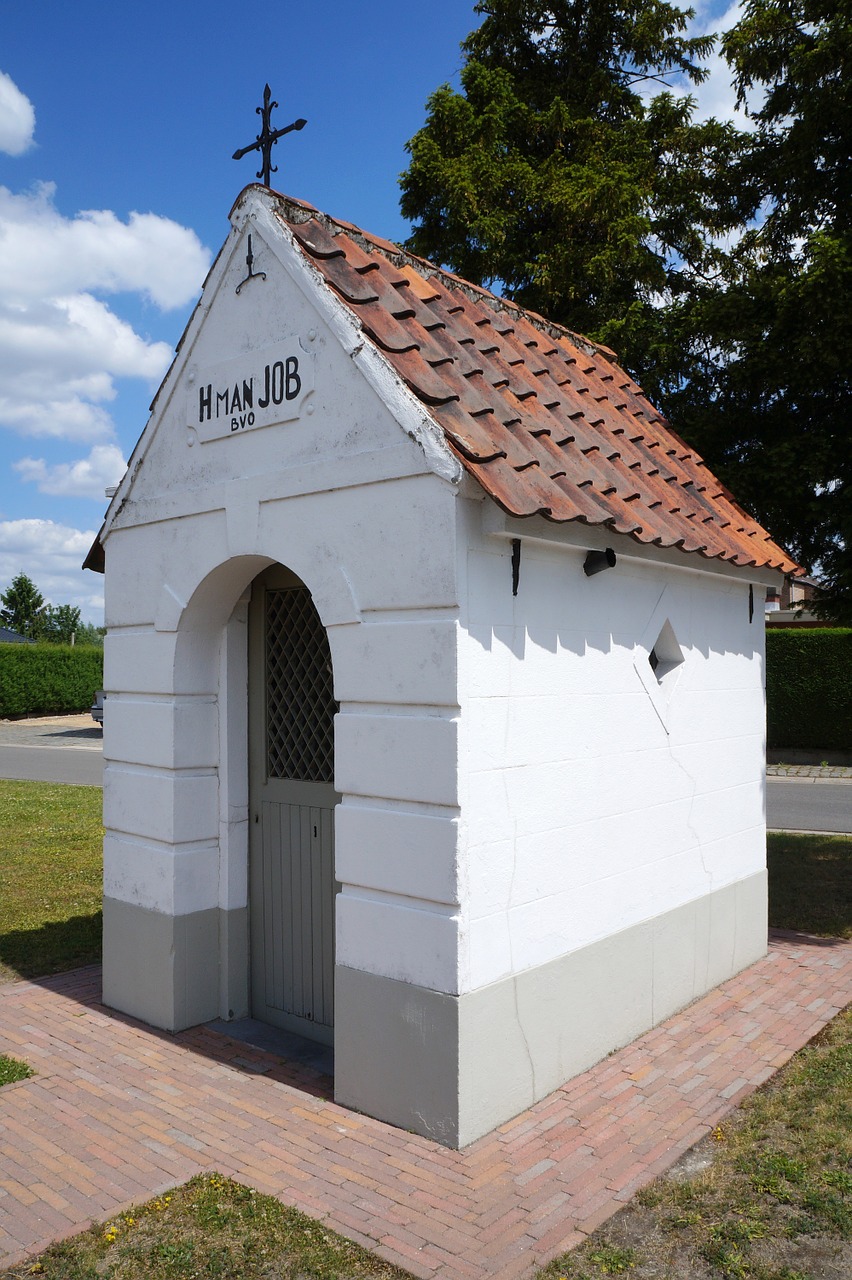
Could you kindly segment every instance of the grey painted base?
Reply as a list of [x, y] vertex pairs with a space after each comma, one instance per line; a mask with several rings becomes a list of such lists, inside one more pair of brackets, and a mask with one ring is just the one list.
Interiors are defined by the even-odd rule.
[[766, 874], [762, 873], [554, 961], [458, 998], [342, 966], [336, 970], [335, 1097], [338, 1102], [456, 1148], [468, 1144], [542, 1098], [568, 1080], [766, 954], [767, 937]]
[[[761, 957], [766, 951], [766, 875], [762, 873], [549, 963], [458, 998], [344, 966], [336, 968], [335, 1097], [339, 1102], [452, 1147], [465, 1146], [553, 1091], [561, 1084]], [[108, 1005], [170, 1031], [226, 1016], [245, 1017], [248, 964], [246, 910], [225, 913], [216, 909], [174, 917], [108, 898], [104, 903], [104, 1001]]]
[[217, 1018], [221, 1014], [240, 1017], [247, 1013], [247, 914], [245, 910], [225, 912], [215, 908], [186, 915], [173, 916], [105, 897], [103, 920], [103, 1003], [163, 1029], [175, 1031]]
[[460, 999], [453, 996], [339, 965], [335, 972], [335, 1100], [339, 1103], [456, 1148], [459, 1144], [459, 1081], [458, 1056]]

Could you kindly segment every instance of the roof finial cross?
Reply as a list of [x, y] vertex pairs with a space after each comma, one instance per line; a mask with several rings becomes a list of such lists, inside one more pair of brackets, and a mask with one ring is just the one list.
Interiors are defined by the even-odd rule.
[[270, 130], [271, 111], [279, 105], [276, 101], [271, 101], [271, 91], [267, 82], [264, 89], [263, 106], [256, 108], [256, 113], [262, 116], [262, 129], [253, 143], [234, 152], [233, 157], [236, 161], [252, 151], [259, 150], [262, 156], [262, 168], [255, 175], [262, 180], [264, 185], [270, 187], [270, 173], [277, 172], [277, 166], [271, 165], [271, 148], [277, 140], [289, 132], [302, 129], [308, 121], [300, 118], [282, 129]]

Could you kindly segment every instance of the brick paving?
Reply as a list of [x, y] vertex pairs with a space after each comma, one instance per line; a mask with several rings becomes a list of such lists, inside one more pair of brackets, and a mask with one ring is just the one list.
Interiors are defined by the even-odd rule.
[[102, 1007], [98, 968], [0, 987], [0, 1051], [25, 1059], [39, 1072], [34, 1078], [0, 1089], [0, 1265], [10, 1266], [47, 1245], [204, 1171], [217, 1170], [297, 1207], [420, 1277], [480, 1280], [531, 1276], [536, 1266], [578, 1243], [704, 1135], [846, 1005], [852, 992], [852, 943], [775, 934], [766, 958], [459, 1153], [333, 1104], [329, 1079], [204, 1028], [169, 1036]]

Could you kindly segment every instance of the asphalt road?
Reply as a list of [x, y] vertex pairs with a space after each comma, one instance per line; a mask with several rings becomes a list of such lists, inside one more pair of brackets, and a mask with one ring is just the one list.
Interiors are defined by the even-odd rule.
[[8, 779], [46, 781], [101, 786], [103, 782], [102, 731], [87, 714], [78, 716], [48, 717], [23, 721], [0, 721], [0, 777]]
[[798, 830], [852, 834], [852, 781], [832, 781], [820, 779], [782, 779], [770, 777], [767, 781], [767, 825], [770, 830]]

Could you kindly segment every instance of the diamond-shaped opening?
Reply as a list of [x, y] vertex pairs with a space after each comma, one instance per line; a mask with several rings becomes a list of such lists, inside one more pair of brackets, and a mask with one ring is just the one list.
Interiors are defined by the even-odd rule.
[[649, 663], [659, 684], [663, 684], [666, 680], [685, 659], [670, 622], [666, 620], [649, 654]]

